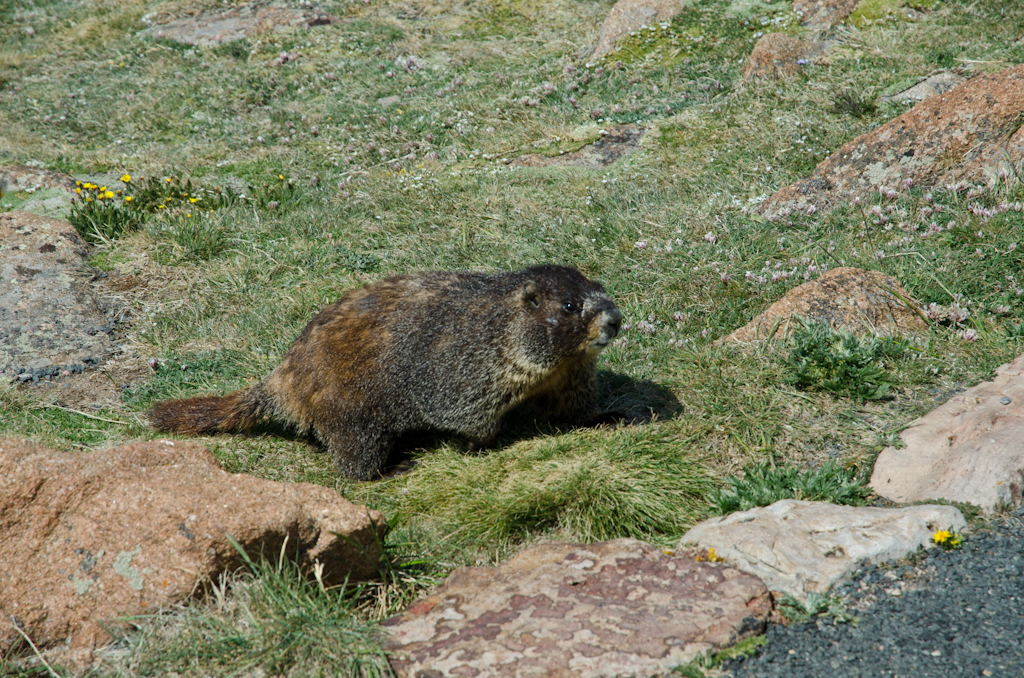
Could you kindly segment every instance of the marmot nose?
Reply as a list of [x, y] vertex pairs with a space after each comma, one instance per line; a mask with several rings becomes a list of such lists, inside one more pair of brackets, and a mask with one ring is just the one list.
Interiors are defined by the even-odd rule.
[[608, 329], [611, 338], [615, 337], [620, 333], [622, 322], [622, 314], [618, 309], [613, 307], [605, 312], [605, 325]]

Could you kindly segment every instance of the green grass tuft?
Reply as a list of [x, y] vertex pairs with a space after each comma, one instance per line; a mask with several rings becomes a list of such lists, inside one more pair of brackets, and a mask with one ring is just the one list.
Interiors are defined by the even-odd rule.
[[854, 469], [845, 469], [830, 461], [818, 468], [801, 472], [795, 467], [788, 465], [776, 467], [768, 462], [746, 467], [742, 478], [729, 476], [730, 488], [716, 490], [710, 498], [722, 515], [768, 505], [783, 499], [796, 499], [810, 501], [823, 501], [843, 505], [865, 505], [870, 491], [863, 478], [858, 476]]
[[122, 640], [131, 647], [127, 665], [138, 675], [209, 675], [228, 676], [251, 675], [255, 672], [284, 676], [336, 675], [357, 678], [373, 678], [393, 675], [379, 643], [380, 633], [377, 626], [360, 618], [356, 612], [359, 590], [345, 587], [328, 588], [306, 576], [282, 554], [277, 562], [252, 561], [243, 553], [249, 570], [223, 578], [209, 587], [208, 603], [191, 603], [182, 612], [130, 619], [142, 633]]
[[588, 541], [627, 537], [644, 538], [680, 534], [708, 511], [704, 498], [710, 489], [710, 478], [703, 466], [687, 456], [686, 450], [670, 437], [641, 431], [618, 431], [602, 441], [600, 432], [543, 440], [536, 444], [522, 443], [475, 457], [452, 450], [431, 452], [409, 476], [401, 509], [406, 516], [430, 515], [451, 525], [459, 542], [506, 542], [553, 530], [566, 539]]

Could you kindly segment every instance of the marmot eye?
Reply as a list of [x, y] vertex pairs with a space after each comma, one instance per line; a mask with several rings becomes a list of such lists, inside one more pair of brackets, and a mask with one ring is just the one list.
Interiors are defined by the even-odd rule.
[[563, 302], [563, 310], [567, 313], [571, 314], [576, 312], [577, 308], [575, 304], [571, 302]]

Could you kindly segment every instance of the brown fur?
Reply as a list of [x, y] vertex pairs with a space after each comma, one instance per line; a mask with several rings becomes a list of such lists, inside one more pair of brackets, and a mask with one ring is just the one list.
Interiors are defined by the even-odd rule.
[[247, 430], [268, 419], [283, 422], [318, 438], [332, 453], [339, 470], [356, 479], [379, 477], [390, 448], [403, 432], [426, 429], [455, 432], [469, 438], [473, 447], [486, 447], [497, 435], [503, 414], [520, 403], [532, 398], [553, 417], [585, 424], [597, 415], [596, 356], [618, 333], [622, 315], [600, 286], [570, 267], [546, 265], [500, 275], [436, 272], [394, 277], [351, 291], [323, 310], [306, 326], [279, 366], [258, 385], [222, 397], [210, 396], [159, 403], [149, 415], [157, 429], [194, 435]]

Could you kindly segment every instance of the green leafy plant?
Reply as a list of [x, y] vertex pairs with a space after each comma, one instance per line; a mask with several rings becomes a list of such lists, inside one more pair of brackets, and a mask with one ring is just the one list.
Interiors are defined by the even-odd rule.
[[846, 469], [830, 461], [820, 467], [803, 472], [790, 465], [774, 466], [768, 462], [746, 467], [742, 479], [731, 475], [728, 480], [731, 487], [714, 491], [710, 501], [724, 514], [768, 505], [783, 499], [797, 499], [811, 501], [827, 501], [834, 504], [855, 505], [865, 505], [870, 491], [855, 469]]
[[860, 337], [844, 330], [835, 330], [823, 323], [806, 323], [791, 339], [792, 348], [785, 365], [791, 370], [793, 383], [800, 389], [825, 391], [854, 398], [860, 402], [883, 398], [894, 383], [886, 370], [886, 360], [896, 358], [909, 347], [906, 340], [889, 337], [882, 338], [873, 336]]
[[832, 618], [834, 624], [851, 622], [855, 625], [860, 621], [857, 617], [846, 612], [842, 600], [838, 597], [832, 597], [817, 593], [809, 593], [806, 601], [801, 601], [788, 594], [784, 595], [778, 604], [778, 612], [790, 623], [802, 623], [815, 618]]

